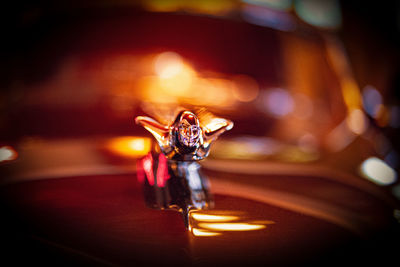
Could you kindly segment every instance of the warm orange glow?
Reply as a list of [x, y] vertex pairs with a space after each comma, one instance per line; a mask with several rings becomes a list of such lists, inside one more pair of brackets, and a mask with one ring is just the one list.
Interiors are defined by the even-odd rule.
[[152, 64], [152, 69], [154, 74], [139, 78], [137, 82], [137, 86], [143, 89], [141, 94], [142, 100], [148, 101], [152, 103], [167, 104], [173, 104], [184, 103], [192, 105], [207, 106], [232, 107], [240, 98], [243, 101], [250, 101], [256, 97], [258, 93], [258, 85], [252, 78], [245, 76], [239, 80], [243, 81], [239, 92], [240, 96], [234, 97], [235, 84], [232, 80], [215, 73], [209, 74], [212, 77], [204, 77], [199, 73], [177, 53], [173, 52], [164, 52], [154, 57]]
[[249, 231], [258, 230], [266, 228], [266, 225], [260, 224], [239, 223], [199, 223], [199, 227], [208, 229], [212, 230], [223, 231]]
[[204, 236], [202, 237], [207, 236], [205, 237], [216, 236], [223, 234], [221, 233], [208, 231], [206, 230], [201, 230], [197, 228], [192, 228], [192, 234], [195, 236]]
[[167, 93], [173, 96], [183, 96], [187, 93], [190, 88], [195, 77], [195, 73], [193, 69], [189, 66], [183, 62], [182, 58], [176, 53], [172, 52], [164, 52], [156, 57], [154, 64], [154, 69], [159, 79], [159, 87]]
[[365, 115], [364, 114], [360, 109], [356, 109], [349, 111], [349, 114], [346, 119], [346, 123], [349, 129], [354, 133], [359, 135], [360, 134], [364, 133], [367, 127], [368, 123], [368, 122]]
[[257, 82], [252, 78], [250, 76], [244, 75], [239, 75], [235, 77], [234, 78], [233, 82], [234, 80], [233, 94], [235, 98], [242, 102], [248, 102], [252, 101], [258, 96], [259, 90], [259, 86]]
[[11, 161], [17, 159], [18, 155], [18, 153], [10, 146], [2, 146], [4, 147], [0, 147], [0, 162]]
[[191, 213], [192, 218], [193, 218], [198, 221], [211, 222], [225, 222], [229, 221], [238, 220], [239, 218], [238, 216], [228, 215], [217, 215], [207, 214], [195, 213]]
[[353, 79], [347, 78], [343, 78], [341, 82], [343, 96], [347, 107], [350, 109], [360, 108], [361, 106], [362, 100], [360, 91], [356, 83]]
[[159, 77], [163, 79], [167, 79], [172, 77], [178, 74], [182, 71], [183, 67], [183, 62], [181, 57], [177, 53], [171, 52], [164, 52], [156, 57], [154, 64], [154, 68], [156, 73]]
[[197, 14], [203, 14], [221, 16], [225, 15], [237, 8], [237, 1], [229, 0], [222, 0], [214, 1], [210, 0], [196, 1], [167, 0], [166, 0], [147, 0], [142, 2], [144, 8], [150, 11], [155, 12], [171, 12], [182, 11], [189, 12]]
[[131, 157], [138, 157], [146, 155], [150, 150], [151, 148], [151, 139], [149, 138], [137, 137], [125, 136], [127, 137], [120, 137], [114, 138], [110, 140], [107, 146], [111, 151], [122, 156]]

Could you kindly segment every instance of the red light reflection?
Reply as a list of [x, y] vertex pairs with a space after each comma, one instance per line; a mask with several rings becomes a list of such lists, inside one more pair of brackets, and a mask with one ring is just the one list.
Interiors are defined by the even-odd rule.
[[161, 187], [165, 187], [166, 183], [166, 182], [170, 177], [168, 173], [168, 170], [167, 159], [163, 154], [159, 154], [159, 159], [157, 171], [157, 186]]
[[[154, 186], [155, 184], [159, 187], [165, 187], [167, 182], [170, 178], [168, 171], [168, 167], [167, 158], [163, 154], [159, 154], [158, 160], [154, 160], [152, 154], [150, 153], [137, 162], [137, 175], [139, 183], [143, 183], [146, 178], [150, 186]], [[156, 177], [154, 174], [154, 166], [157, 166]]]

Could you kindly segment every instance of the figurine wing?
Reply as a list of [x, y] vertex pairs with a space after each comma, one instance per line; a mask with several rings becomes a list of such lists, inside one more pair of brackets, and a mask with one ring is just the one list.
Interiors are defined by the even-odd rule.
[[162, 147], [168, 142], [169, 128], [169, 127], [164, 125], [149, 117], [141, 116], [139, 116], [135, 118], [135, 120], [136, 124], [141, 125], [153, 135], [161, 147]]
[[234, 125], [232, 121], [222, 118], [213, 118], [205, 125], [203, 125], [204, 134], [205, 140], [208, 144], [212, 142], [220, 135], [224, 132], [229, 130], [232, 129], [233, 125]]
[[224, 132], [230, 130], [234, 126], [233, 122], [227, 119], [221, 118], [216, 116], [212, 113], [203, 108], [199, 108], [201, 109], [196, 110], [196, 113], [200, 122], [200, 124], [203, 130], [204, 136], [203, 136], [205, 143], [206, 141], [207, 146], [211, 144], [216, 138]]

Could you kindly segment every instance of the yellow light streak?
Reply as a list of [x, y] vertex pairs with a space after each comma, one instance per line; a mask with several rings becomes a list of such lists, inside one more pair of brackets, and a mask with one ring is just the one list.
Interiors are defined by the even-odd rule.
[[225, 222], [229, 221], [238, 220], [239, 218], [238, 216], [226, 215], [213, 215], [207, 214], [193, 213], [191, 214], [192, 218], [193, 218], [198, 221], [211, 222]]
[[213, 236], [218, 236], [222, 234], [222, 233], [213, 232], [205, 230], [201, 230], [196, 228], [192, 228], [192, 232], [194, 236], [201, 236], [205, 237], [204, 236], [208, 237]]
[[259, 224], [239, 223], [199, 223], [199, 227], [208, 229], [212, 230], [223, 231], [249, 231], [258, 230], [266, 228], [266, 225]]
[[150, 150], [151, 148], [151, 142], [150, 138], [136, 137], [128, 136], [124, 136], [126, 137], [118, 137], [111, 139], [108, 143], [107, 147], [113, 152], [120, 155], [130, 157], [137, 157], [146, 155]]

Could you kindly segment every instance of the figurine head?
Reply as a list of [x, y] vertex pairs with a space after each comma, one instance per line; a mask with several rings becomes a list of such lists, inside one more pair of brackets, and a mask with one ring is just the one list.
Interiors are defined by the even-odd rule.
[[197, 119], [196, 115], [189, 111], [185, 111], [183, 112], [182, 112], [177, 123], [177, 133], [179, 142], [183, 145], [191, 148], [196, 146], [199, 142], [201, 137], [201, 130], [198, 118]]

